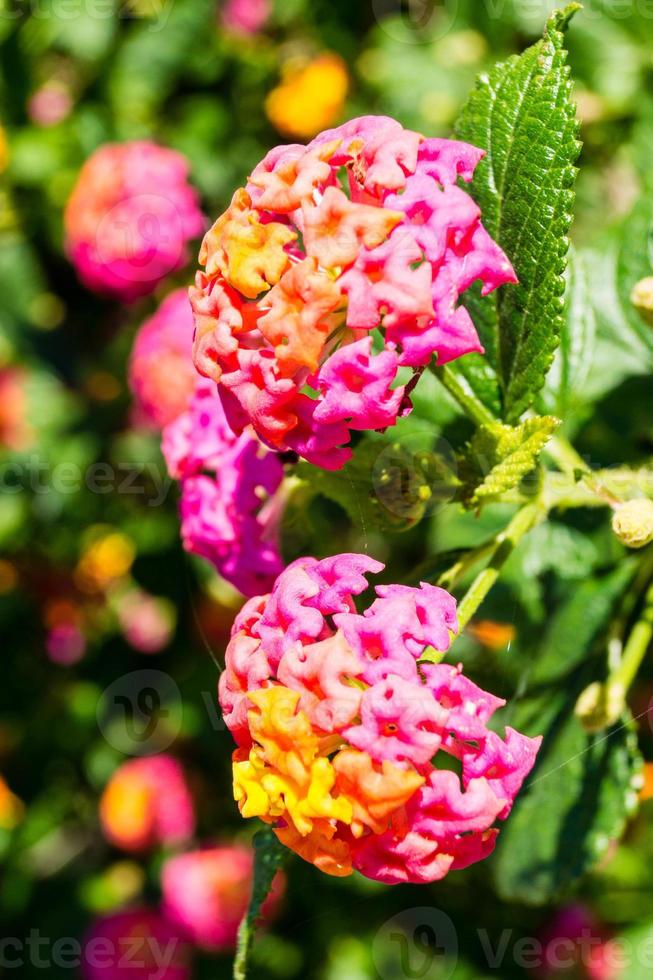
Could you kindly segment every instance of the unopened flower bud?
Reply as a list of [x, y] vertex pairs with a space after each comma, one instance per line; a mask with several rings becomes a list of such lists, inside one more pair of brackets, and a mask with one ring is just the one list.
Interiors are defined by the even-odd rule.
[[653, 275], [640, 280], [633, 288], [630, 297], [631, 301], [644, 321], [653, 326]]
[[617, 506], [614, 512], [612, 527], [615, 534], [624, 545], [631, 548], [643, 548], [653, 540], [653, 501], [647, 498], [631, 500]]
[[610, 727], [618, 721], [625, 706], [625, 691], [622, 684], [616, 683], [608, 683], [594, 682], [587, 687], [578, 698], [575, 708], [575, 714], [586, 731], [592, 733], [602, 731]]

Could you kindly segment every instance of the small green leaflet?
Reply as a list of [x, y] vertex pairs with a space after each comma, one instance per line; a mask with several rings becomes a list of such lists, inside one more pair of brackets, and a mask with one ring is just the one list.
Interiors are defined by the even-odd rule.
[[549, 416], [528, 419], [516, 427], [498, 423], [480, 426], [466, 447], [464, 458], [461, 462], [460, 475], [463, 481], [462, 500], [468, 508], [478, 508], [484, 503], [498, 499], [507, 491], [514, 488], [535, 466], [540, 453], [559, 424], [559, 419]]
[[248, 909], [240, 925], [238, 932], [236, 957], [234, 961], [233, 980], [246, 980], [248, 963], [257, 921], [261, 913], [261, 908], [270, 892], [275, 875], [287, 857], [289, 852], [278, 840], [271, 828], [265, 828], [254, 835], [254, 865], [253, 888]]
[[[566, 257], [569, 245], [567, 235], [571, 223], [577, 158], [580, 147], [563, 34], [566, 24], [580, 6], [574, 3], [551, 17], [542, 39], [519, 56], [514, 56], [479, 78], [476, 88], [464, 106], [456, 126], [456, 137], [487, 150], [486, 158], [480, 163], [470, 190], [482, 211], [484, 224], [512, 261], [519, 279], [519, 285], [508, 285], [482, 300], [478, 290], [469, 292], [466, 302], [499, 382], [505, 420], [514, 421], [530, 406], [543, 384], [561, 334]], [[486, 378], [476, 393], [491, 408]]]

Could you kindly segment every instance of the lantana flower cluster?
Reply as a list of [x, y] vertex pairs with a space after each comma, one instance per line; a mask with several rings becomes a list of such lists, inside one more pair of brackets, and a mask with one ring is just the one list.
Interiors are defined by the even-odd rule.
[[351, 431], [381, 429], [393, 425], [400, 415], [410, 411], [409, 380], [436, 356], [439, 365], [482, 348], [469, 314], [459, 303], [460, 295], [477, 279], [484, 294], [516, 279], [509, 260], [483, 227], [480, 209], [456, 181], [470, 181], [484, 151], [467, 144], [441, 139], [428, 139], [387, 117], [365, 116], [320, 134], [307, 145], [284, 145], [270, 151], [206, 235], [199, 255], [202, 267], [190, 292], [196, 323], [194, 358], [198, 371], [217, 382], [230, 425], [238, 432], [251, 422], [259, 436], [274, 449], [294, 451], [319, 466], [337, 470], [350, 456]]
[[327, 873], [341, 877], [356, 869], [366, 876], [387, 883], [435, 881], [490, 854], [498, 832], [493, 823], [506, 818], [523, 781], [533, 765], [540, 742], [507, 727], [504, 740], [487, 726], [490, 717], [505, 702], [479, 688], [455, 666], [421, 660], [427, 647], [444, 653], [457, 629], [456, 602], [446, 591], [434, 586], [377, 585], [376, 598], [362, 615], [356, 612], [353, 599], [367, 588], [366, 574], [380, 572], [384, 566], [366, 555], [345, 554], [325, 559], [302, 558], [285, 568], [269, 595], [250, 599], [235, 621], [219, 689], [224, 718], [238, 745], [233, 758], [234, 793], [243, 817], [258, 817], [273, 826], [280, 841]]
[[188, 242], [201, 234], [205, 227], [197, 193], [188, 180], [188, 163], [182, 154], [148, 141], [132, 141], [101, 146], [84, 164], [65, 210], [64, 221], [67, 252], [82, 281], [90, 289], [128, 303], [150, 293], [162, 279], [185, 264], [188, 259]]

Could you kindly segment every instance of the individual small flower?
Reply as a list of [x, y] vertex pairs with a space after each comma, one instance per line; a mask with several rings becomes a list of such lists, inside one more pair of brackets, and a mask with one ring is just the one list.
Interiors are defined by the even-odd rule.
[[78, 662], [84, 657], [87, 644], [85, 635], [78, 624], [71, 622], [63, 622], [53, 626], [46, 635], [45, 646], [46, 652], [50, 660], [62, 666], [69, 666]]
[[236, 191], [229, 207], [206, 234], [199, 257], [203, 268], [190, 292], [195, 320], [194, 359], [199, 372], [216, 382], [230, 427], [239, 433], [250, 424], [264, 443], [280, 452], [293, 451], [318, 466], [337, 470], [351, 457], [351, 432], [386, 429], [411, 410], [410, 392], [422, 369], [435, 357], [439, 365], [483, 348], [470, 317], [459, 299], [477, 279], [484, 294], [516, 279], [510, 262], [482, 225], [480, 208], [458, 184], [459, 179], [469, 182], [484, 152], [465, 143], [423, 137], [387, 117], [366, 116], [320, 134], [309, 145], [276, 146], [255, 168], [246, 187]]
[[589, 980], [616, 980], [623, 975], [623, 952], [616, 946], [606, 930], [599, 925], [590, 910], [582, 904], [568, 905], [559, 910], [540, 936], [543, 949], [543, 965], [534, 972], [542, 980], [551, 980], [558, 976], [568, 976], [573, 970], [573, 975]]
[[33, 442], [35, 433], [27, 418], [28, 409], [26, 387], [26, 377], [24, 371], [18, 367], [5, 367], [0, 370], [0, 449], [5, 449], [13, 451], [21, 451], [28, 448]]
[[342, 112], [349, 85], [349, 78], [345, 62], [337, 54], [326, 52], [309, 61], [293, 60], [283, 66], [281, 83], [270, 92], [265, 101], [266, 112], [273, 125], [283, 134], [299, 138], [310, 138], [323, 128], [332, 124]]
[[129, 384], [134, 397], [136, 422], [159, 430], [171, 422], [185, 410], [195, 388], [197, 377], [191, 358], [193, 329], [193, 317], [186, 289], [178, 289], [169, 294], [156, 311], [139, 329], [133, 346], [129, 364]]
[[[233, 757], [234, 796], [244, 817], [258, 817], [272, 825], [281, 842], [328, 874], [343, 876], [356, 869], [368, 877], [388, 883], [435, 881], [490, 854], [498, 832], [494, 822], [506, 819], [523, 782], [533, 766], [540, 742], [507, 727], [504, 739], [487, 727], [489, 719], [505, 702], [477, 686], [462, 674], [462, 667], [426, 662], [421, 658], [428, 646], [444, 654], [458, 628], [455, 599], [442, 589], [423, 582], [419, 589], [401, 585], [376, 586], [376, 598], [361, 615], [353, 599], [367, 589], [367, 574], [382, 571], [383, 565], [364, 555], [344, 554], [322, 560], [301, 558], [282, 571], [269, 595], [250, 598], [235, 620], [219, 685], [220, 702], [226, 723], [238, 745]], [[461, 775], [451, 770], [447, 757], [458, 759]]]
[[82, 281], [90, 289], [128, 303], [150, 293], [163, 278], [183, 266], [188, 258], [187, 242], [201, 234], [204, 224], [197, 193], [188, 182], [188, 163], [181, 154], [147, 140], [103, 145], [85, 162], [67, 204], [64, 216], [66, 250]]
[[96, 920], [85, 938], [81, 960], [82, 974], [86, 980], [191, 980], [190, 947], [177, 928], [160, 912], [144, 907], [137, 907], [104, 916]]
[[258, 594], [269, 587], [284, 566], [279, 550], [278, 529], [283, 503], [280, 486], [283, 476], [283, 467], [278, 455], [264, 447], [249, 428], [237, 436], [230, 427], [214, 385], [201, 379], [187, 409], [164, 430], [162, 446], [170, 475], [181, 482], [181, 532], [185, 549], [210, 561], [224, 578], [246, 595]]
[[103, 793], [100, 802], [100, 820], [105, 837], [117, 847], [130, 852], [138, 852], [160, 845], [172, 845], [182, 843], [193, 835], [195, 822], [193, 802], [183, 768], [177, 760], [166, 753], [154, 756], [133, 759], [124, 763], [114, 772]]
[[117, 613], [121, 631], [129, 644], [141, 653], [151, 654], [159, 652], [168, 645], [174, 632], [176, 621], [175, 607], [169, 600], [151, 595], [141, 589], [130, 589], [117, 599]]
[[[235, 947], [239, 923], [247, 908], [252, 889], [253, 871], [253, 853], [250, 847], [239, 845], [224, 845], [187, 852], [170, 858], [164, 863], [161, 879], [164, 912], [193, 943], [207, 950], [228, 951]], [[279, 872], [274, 880], [272, 889], [262, 908], [262, 917], [269, 922], [276, 913], [285, 889], [285, 879]]]

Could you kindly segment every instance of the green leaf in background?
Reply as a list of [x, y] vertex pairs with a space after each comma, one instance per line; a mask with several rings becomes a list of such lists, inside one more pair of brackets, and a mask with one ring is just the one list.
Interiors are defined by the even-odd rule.
[[633, 724], [628, 719], [601, 736], [588, 734], [572, 712], [579, 689], [576, 685], [561, 685], [539, 698], [523, 703], [513, 723], [530, 734], [545, 732], [537, 763], [500, 835], [494, 866], [496, 886], [502, 898], [532, 905], [542, 905], [565, 893], [583, 874], [603, 857], [612, 841], [622, 834], [627, 818], [636, 808], [637, 796], [636, 788], [642, 765]]
[[465, 105], [456, 126], [456, 136], [488, 151], [477, 170], [471, 191], [482, 209], [485, 226], [511, 259], [520, 281], [518, 285], [503, 287], [489, 299], [480, 300], [479, 294], [472, 293], [468, 304], [491, 363], [498, 375], [503, 399], [503, 416], [510, 421], [515, 420], [528, 408], [543, 384], [561, 333], [565, 267], [576, 172], [575, 163], [580, 147], [563, 35], [564, 27], [580, 5], [572, 4], [549, 20], [543, 39], [523, 53], [497, 66], [487, 75], [481, 75], [476, 88]]
[[547, 409], [565, 419], [574, 412], [578, 403], [584, 400], [587, 380], [591, 370], [596, 342], [596, 315], [591, 300], [587, 255], [571, 250], [569, 258], [565, 312], [560, 338], [560, 344], [557, 350], [542, 393], [542, 403]]
[[254, 838], [254, 873], [252, 893], [247, 912], [239, 926], [236, 955], [233, 974], [234, 980], [245, 980], [247, 973], [247, 967], [257, 921], [261, 912], [261, 908], [270, 892], [276, 874], [288, 856], [288, 851], [279, 841], [273, 831], [269, 827], [257, 833]]
[[479, 427], [466, 448], [461, 473], [464, 485], [463, 498], [465, 505], [476, 509], [486, 502], [499, 499], [505, 492], [517, 486], [520, 482], [535, 466], [540, 453], [559, 424], [559, 420], [550, 416], [537, 417], [525, 421], [516, 428], [498, 423]]

